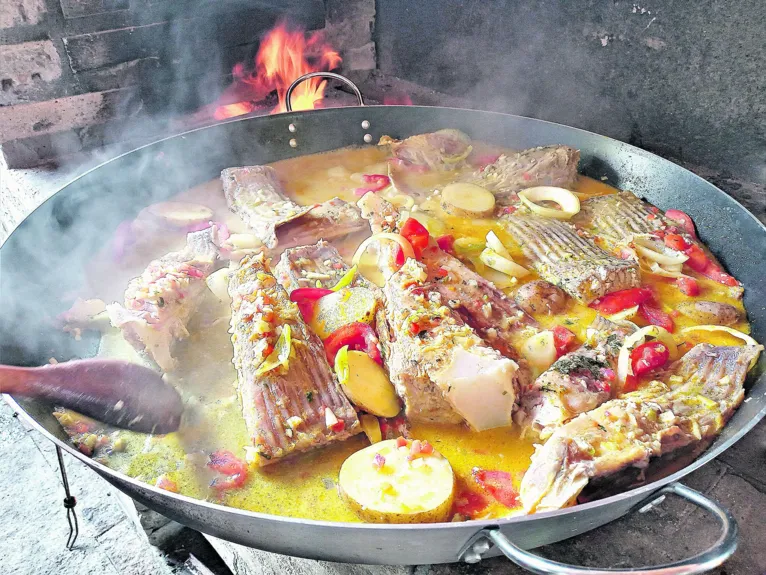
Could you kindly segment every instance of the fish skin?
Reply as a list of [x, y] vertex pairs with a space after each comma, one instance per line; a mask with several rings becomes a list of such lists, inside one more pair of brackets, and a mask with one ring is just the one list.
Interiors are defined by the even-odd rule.
[[744, 394], [743, 386], [749, 366], [756, 360], [763, 346], [737, 347], [699, 344], [682, 358], [672, 364], [659, 378], [639, 390], [605, 403], [596, 409], [578, 416], [556, 430], [543, 446], [538, 446], [532, 457], [532, 464], [522, 480], [520, 492], [523, 507], [527, 513], [559, 509], [574, 502], [591, 480], [602, 480], [636, 468], [644, 469], [654, 457], [671, 456], [680, 450], [704, 444], [717, 436], [743, 400]]
[[524, 428], [538, 435], [542, 441], [547, 439], [558, 427], [579, 414], [594, 409], [612, 397], [615, 391], [610, 383], [603, 376], [599, 377], [584, 370], [573, 373], [562, 373], [560, 369], [578, 358], [585, 358], [596, 366], [616, 372], [618, 355], [625, 338], [634, 331], [633, 328], [620, 326], [598, 315], [588, 328], [588, 340], [584, 345], [562, 356], [547, 370], [540, 375], [529, 388], [523, 390], [521, 402], [524, 418], [521, 422]]
[[638, 262], [618, 258], [601, 249], [588, 239], [580, 236], [572, 226], [559, 220], [531, 215], [513, 214], [500, 218], [506, 230], [520, 246], [540, 277], [562, 289], [579, 302], [586, 305], [609, 293], [639, 286], [640, 281]]
[[[470, 151], [471, 139], [461, 131], [453, 129], [443, 129], [435, 132], [415, 135], [402, 140], [398, 140], [387, 136], [380, 137], [379, 145], [389, 147], [393, 156], [411, 166], [426, 168], [441, 171], [453, 170], [465, 166], [465, 157]], [[462, 158], [457, 161], [451, 161], [451, 158]]]
[[[362, 431], [356, 413], [343, 393], [327, 361], [322, 343], [303, 321], [296, 305], [290, 301], [287, 293], [270, 272], [263, 254], [243, 258], [231, 276], [229, 287], [232, 309], [231, 328], [235, 367], [238, 375], [238, 386], [245, 422], [255, 450], [252, 463], [259, 466], [272, 464], [290, 455], [345, 439]], [[293, 342], [289, 364], [259, 375], [257, 370], [266, 358], [269, 344], [275, 345], [277, 328], [282, 329], [290, 325]], [[326, 426], [325, 411], [329, 407], [338, 420], [344, 423], [343, 430], [333, 431]], [[272, 335], [267, 337], [255, 329], [263, 321]], [[273, 309], [273, 319], [268, 318], [268, 306]]]

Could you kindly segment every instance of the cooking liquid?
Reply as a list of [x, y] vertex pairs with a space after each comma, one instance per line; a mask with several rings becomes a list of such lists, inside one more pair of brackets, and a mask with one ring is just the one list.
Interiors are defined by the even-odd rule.
[[[124, 452], [96, 453], [103, 464], [152, 484], [165, 473], [183, 494], [257, 512], [319, 520], [360, 521], [338, 496], [337, 479], [341, 464], [351, 454], [369, 444], [363, 433], [343, 442], [260, 469], [252, 469], [245, 487], [218, 495], [209, 485], [219, 474], [207, 468], [208, 453], [225, 448], [244, 460], [246, 447], [251, 446], [236, 393], [236, 373], [232, 364], [228, 306], [207, 292], [207, 301], [192, 319], [189, 338], [175, 347], [180, 369], [170, 377], [189, 405], [181, 430], [164, 436], [151, 436], [123, 431], [112, 432], [127, 442]], [[300, 204], [319, 203], [337, 196], [352, 203], [358, 199], [353, 190], [362, 185], [359, 174], [387, 173], [385, 150], [375, 147], [343, 150], [285, 160], [274, 164], [289, 194]], [[517, 488], [533, 451], [532, 440], [520, 437], [516, 427], [473, 433], [463, 426], [413, 425], [411, 437], [428, 440], [449, 460], [459, 480], [470, 485], [473, 467], [510, 472]], [[127, 280], [139, 274], [150, 261], [184, 245], [185, 233], [163, 231], [161, 235], [147, 233], [120, 264], [113, 263], [105, 252], [91, 263], [86, 297], [98, 297], [108, 302], [121, 300]], [[409, 214], [425, 223], [433, 235], [451, 234], [456, 238], [469, 238], [483, 244], [488, 230], [494, 230], [520, 264], [529, 267], [521, 251], [499, 224], [491, 220], [472, 220], [446, 216], [438, 207], [438, 196], [417, 201], [418, 208]], [[177, 195], [173, 200], [201, 203], [215, 210], [214, 220], [224, 221], [233, 233], [247, 233], [245, 224], [227, 209], [219, 180], [214, 180]], [[596, 312], [569, 299], [569, 306], [561, 316], [536, 316], [542, 327], [563, 323], [582, 340]], [[99, 355], [144, 362], [116, 330], [104, 334]], [[455, 179], [455, 172], [405, 175], [398, 181], [409, 188], [434, 190]], [[655, 289], [666, 309], [687, 298], [672, 283], [649, 275], [643, 279]], [[698, 276], [703, 299], [721, 301], [743, 308], [726, 287]], [[575, 191], [583, 197], [615, 193], [615, 188], [582, 176]], [[500, 517], [519, 512], [494, 503], [483, 516]], [[705, 341], [722, 344], [740, 344], [727, 335], [704, 334]], [[337, 247], [349, 260], [360, 240], [356, 238]], [[679, 329], [693, 324], [683, 316], [674, 319]], [[746, 322], [733, 327], [748, 332]], [[525, 281], [537, 278], [533, 272]]]

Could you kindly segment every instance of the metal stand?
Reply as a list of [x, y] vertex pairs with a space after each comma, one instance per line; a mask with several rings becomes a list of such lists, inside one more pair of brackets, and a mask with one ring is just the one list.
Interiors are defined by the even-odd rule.
[[76, 505], [76, 501], [75, 497], [71, 495], [69, 485], [68, 478], [63, 459], [63, 455], [60, 447], [56, 446], [56, 452], [59, 463], [60, 471], [65, 492], [65, 496], [63, 503], [67, 513], [67, 519], [69, 526], [69, 535], [66, 544], [67, 549], [72, 550], [79, 534], [79, 527], [76, 513], [74, 508]]

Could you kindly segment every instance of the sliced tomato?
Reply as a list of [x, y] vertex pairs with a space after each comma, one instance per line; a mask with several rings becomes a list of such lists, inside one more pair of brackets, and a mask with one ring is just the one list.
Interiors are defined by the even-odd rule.
[[631, 288], [630, 289], [622, 290], [610, 293], [596, 300], [590, 304], [590, 307], [596, 309], [602, 313], [608, 315], [616, 313], [652, 300], [654, 296], [650, 288]]
[[453, 508], [454, 512], [472, 518], [474, 518], [488, 506], [490, 502], [485, 496], [475, 491], [468, 489], [464, 489], [459, 492], [455, 498]]
[[664, 212], [667, 218], [676, 222], [688, 233], [693, 237], [696, 238], [696, 232], [694, 223], [690, 216], [681, 210], [671, 209]]
[[448, 234], [439, 237], [435, 240], [439, 248], [448, 253], [454, 255], [454, 237]]
[[699, 285], [695, 279], [688, 277], [678, 277], [675, 282], [678, 288], [684, 295], [691, 296], [696, 296], [700, 294], [700, 289]]
[[732, 287], [740, 286], [740, 282], [730, 275], [722, 271], [722, 269], [711, 262], [711, 266], [707, 268], [701, 273], [710, 279], [718, 283]]
[[692, 244], [683, 252], [690, 258], [685, 263], [693, 270], [708, 278], [721, 284], [733, 287], [740, 285], [738, 281], [732, 276], [726, 273], [715, 263], [711, 260], [699, 246]]
[[664, 344], [658, 341], [649, 341], [637, 347], [632, 351], [630, 356], [633, 373], [636, 377], [640, 377], [646, 374], [654, 371], [664, 366], [669, 361], [669, 350]]
[[674, 332], [674, 322], [670, 315], [648, 302], [639, 304], [639, 313], [646, 322], [663, 328], [670, 332]]
[[673, 233], [669, 233], [664, 236], [664, 242], [666, 246], [670, 248], [680, 252], [684, 252], [690, 245], [681, 235]]
[[474, 481], [500, 503], [505, 506], [513, 509], [519, 505], [519, 495], [517, 491], [513, 486], [511, 474], [507, 472], [494, 470], [485, 470], [478, 468], [473, 468], [472, 475]]
[[324, 341], [324, 345], [328, 361], [332, 367], [335, 362], [335, 357], [340, 349], [345, 346], [349, 346], [349, 350], [363, 351], [379, 365], [383, 365], [381, 354], [378, 346], [379, 342], [378, 338], [374, 330], [369, 324], [357, 322], [340, 327], [329, 335]]
[[306, 321], [310, 321], [313, 314], [314, 305], [317, 300], [327, 295], [335, 293], [332, 290], [323, 288], [314, 288], [309, 287], [305, 288], [297, 288], [290, 293], [290, 300], [297, 304], [302, 316]]
[[693, 270], [701, 273], [706, 268], [710, 262], [709, 258], [699, 246], [692, 244], [684, 252], [689, 258], [685, 263]]
[[417, 259], [420, 259], [423, 248], [424, 250], [428, 245], [430, 237], [428, 230], [415, 218], [408, 218], [403, 225], [399, 233], [411, 244]]
[[566, 353], [571, 345], [576, 340], [576, 336], [573, 332], [563, 326], [557, 325], [552, 328], [554, 339], [554, 344], [557, 354], [557, 358], [560, 357]]

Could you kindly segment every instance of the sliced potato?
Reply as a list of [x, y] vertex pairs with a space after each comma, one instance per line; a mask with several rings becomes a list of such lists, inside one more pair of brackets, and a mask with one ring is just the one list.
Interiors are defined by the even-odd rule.
[[369, 414], [362, 414], [359, 418], [362, 429], [367, 436], [371, 444], [377, 443], [382, 441], [382, 434], [379, 421], [376, 416]]
[[468, 183], [454, 183], [446, 186], [442, 192], [442, 208], [448, 213], [455, 216], [471, 218], [478, 218], [489, 217], [493, 215], [495, 204], [495, 196], [489, 191], [477, 185]]
[[409, 461], [412, 442], [397, 448], [397, 440], [387, 440], [372, 445], [351, 455], [342, 465], [339, 475], [339, 486], [342, 497], [363, 520], [375, 523], [429, 523], [446, 521], [449, 517], [454, 497], [455, 485], [454, 473], [448, 461], [435, 450], [427, 455], [420, 455]]
[[373, 292], [365, 287], [356, 287], [352, 288], [344, 288], [334, 293], [323, 297], [318, 300], [314, 308], [314, 312], [309, 325], [319, 337], [324, 340], [335, 330], [347, 324], [358, 322], [372, 324], [378, 305], [378, 301]]
[[212, 218], [213, 214], [212, 210], [205, 205], [183, 202], [161, 202], [150, 205], [147, 209], [150, 214], [160, 219], [164, 222], [176, 228], [187, 228], [206, 223]]
[[394, 388], [383, 369], [364, 352], [356, 351], [349, 351], [347, 346], [338, 351], [335, 361], [335, 370], [344, 393], [352, 403], [371, 414], [383, 417], [394, 417], [400, 412], [401, 408]]
[[229, 280], [231, 272], [230, 268], [223, 268], [209, 275], [205, 280], [206, 284], [212, 293], [222, 302], [230, 301], [230, 297], [228, 291]]

